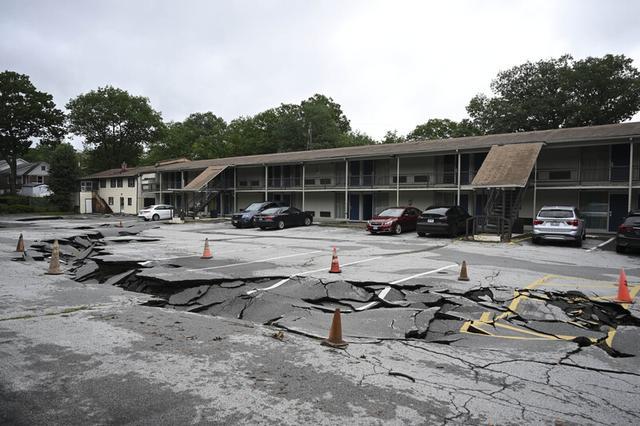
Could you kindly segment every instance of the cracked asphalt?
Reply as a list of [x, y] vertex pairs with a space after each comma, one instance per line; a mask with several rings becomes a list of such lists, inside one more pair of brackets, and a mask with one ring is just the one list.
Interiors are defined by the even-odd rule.
[[[15, 217], [0, 219], [0, 424], [99, 424], [236, 423], [319, 424], [636, 424], [640, 423], [640, 320], [638, 300], [640, 268], [637, 255], [620, 255], [609, 251], [591, 250], [599, 242], [588, 240], [583, 249], [557, 245], [533, 246], [527, 241], [514, 244], [477, 243], [440, 238], [419, 238], [412, 233], [395, 236], [371, 236], [357, 229], [314, 226], [280, 231], [236, 230], [226, 223], [205, 222], [176, 225], [124, 221], [124, 228], [112, 226], [120, 219], [96, 217], [20, 222]], [[334, 308], [341, 308], [346, 350], [330, 349], [319, 344], [327, 335]], [[53, 239], [60, 240], [64, 275], [44, 276]], [[633, 303], [615, 303], [619, 269], [625, 268]], [[337, 249], [343, 273], [328, 274], [332, 247]], [[28, 254], [23, 258], [13, 251], [20, 231], [24, 234]], [[205, 236], [210, 242], [214, 259], [200, 260]], [[457, 281], [462, 260], [468, 263], [470, 282]]]

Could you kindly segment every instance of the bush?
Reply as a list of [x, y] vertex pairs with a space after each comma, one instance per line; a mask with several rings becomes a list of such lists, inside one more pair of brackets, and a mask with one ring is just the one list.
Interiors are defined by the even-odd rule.
[[66, 209], [52, 203], [50, 197], [28, 197], [16, 195], [4, 195], [0, 197], [0, 214], [40, 213], [66, 211]]

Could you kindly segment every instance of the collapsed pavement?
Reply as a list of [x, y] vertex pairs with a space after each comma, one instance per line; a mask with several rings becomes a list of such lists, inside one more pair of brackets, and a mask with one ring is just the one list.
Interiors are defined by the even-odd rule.
[[[137, 225], [124, 228], [108, 226], [59, 240], [62, 259], [68, 263], [68, 272], [77, 281], [119, 286], [126, 290], [158, 296], [150, 305], [202, 314], [241, 319], [272, 326], [314, 338], [325, 338], [333, 311], [338, 307], [344, 315], [343, 335], [352, 341], [363, 342], [415, 339], [442, 344], [453, 344], [474, 334], [482, 336], [518, 337], [525, 333], [533, 340], [552, 339], [572, 341], [581, 347], [594, 345], [613, 357], [640, 356], [640, 319], [618, 303], [593, 299], [578, 291], [559, 292], [530, 289], [492, 288], [481, 287], [452, 286], [452, 281], [435, 278], [396, 283], [359, 282], [296, 276], [245, 276], [217, 271], [199, 271], [187, 268], [194, 259], [175, 259], [168, 262], [160, 262], [149, 259], [124, 259], [112, 256], [108, 250], [109, 245], [133, 242], [155, 242], [158, 238], [148, 238], [138, 235], [149, 226]], [[43, 260], [51, 254], [52, 240], [44, 240], [30, 245], [31, 258]], [[618, 339], [607, 341], [610, 333], [620, 327], [622, 332]], [[515, 300], [518, 307], [517, 313], [512, 307]]]

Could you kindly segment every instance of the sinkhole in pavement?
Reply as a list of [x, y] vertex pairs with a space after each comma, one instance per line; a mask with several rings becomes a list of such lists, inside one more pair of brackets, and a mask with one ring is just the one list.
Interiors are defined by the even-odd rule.
[[[537, 289], [516, 290], [504, 287], [452, 288], [451, 281], [434, 276], [397, 285], [381, 282], [348, 281], [337, 279], [327, 280], [311, 277], [264, 276], [260, 277], [232, 276], [220, 272], [190, 275], [182, 262], [176, 261], [165, 262], [109, 259], [109, 245], [132, 242], [153, 242], [157, 239], [138, 237], [144, 226], [121, 228], [107, 226], [92, 229], [83, 234], [59, 240], [62, 261], [66, 264], [66, 271], [76, 281], [119, 286], [127, 290], [156, 296], [147, 305], [201, 314], [236, 318], [276, 327], [313, 338], [326, 338], [334, 309], [341, 308], [343, 335], [348, 342], [359, 343], [414, 339], [441, 344], [450, 344], [469, 338], [573, 341], [582, 346], [595, 345], [614, 357], [639, 355], [637, 341], [640, 334], [640, 320], [619, 304], [604, 300], [595, 300], [578, 291], [559, 292]], [[31, 245], [26, 256], [17, 260], [45, 260], [50, 256], [53, 240], [42, 240]], [[614, 332], [623, 333], [627, 337], [612, 339]]]

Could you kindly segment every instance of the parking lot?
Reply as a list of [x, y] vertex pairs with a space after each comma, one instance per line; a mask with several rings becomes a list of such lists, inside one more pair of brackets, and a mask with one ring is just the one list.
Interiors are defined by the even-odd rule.
[[[562, 244], [534, 245], [527, 239], [510, 243], [486, 243], [447, 238], [419, 238], [414, 232], [397, 235], [370, 235], [358, 228], [314, 225], [280, 230], [235, 229], [226, 221], [202, 221], [177, 225], [124, 219], [95, 217], [25, 222], [7, 218], [0, 229], [2, 281], [0, 301], [0, 395], [7, 406], [2, 423], [32, 422], [50, 415], [60, 421], [80, 417], [107, 424], [125, 418], [134, 423], [168, 422], [329, 423], [410, 423], [515, 424], [558, 421], [567, 424], [638, 424], [640, 417], [637, 401], [640, 387], [640, 321], [637, 298], [640, 287], [640, 264], [638, 254], [618, 254], [599, 245], [604, 241], [588, 238], [581, 249]], [[335, 308], [340, 308], [346, 350], [323, 348]], [[60, 240], [64, 275], [44, 276], [53, 239]], [[620, 269], [625, 269], [633, 303], [616, 303]], [[23, 232], [28, 252], [25, 261], [14, 252], [19, 233]], [[334, 247], [342, 273], [329, 273]], [[212, 259], [201, 259], [205, 237], [210, 245]], [[462, 261], [466, 261], [469, 281], [459, 281]], [[68, 412], [56, 406], [63, 401], [73, 409]]]

